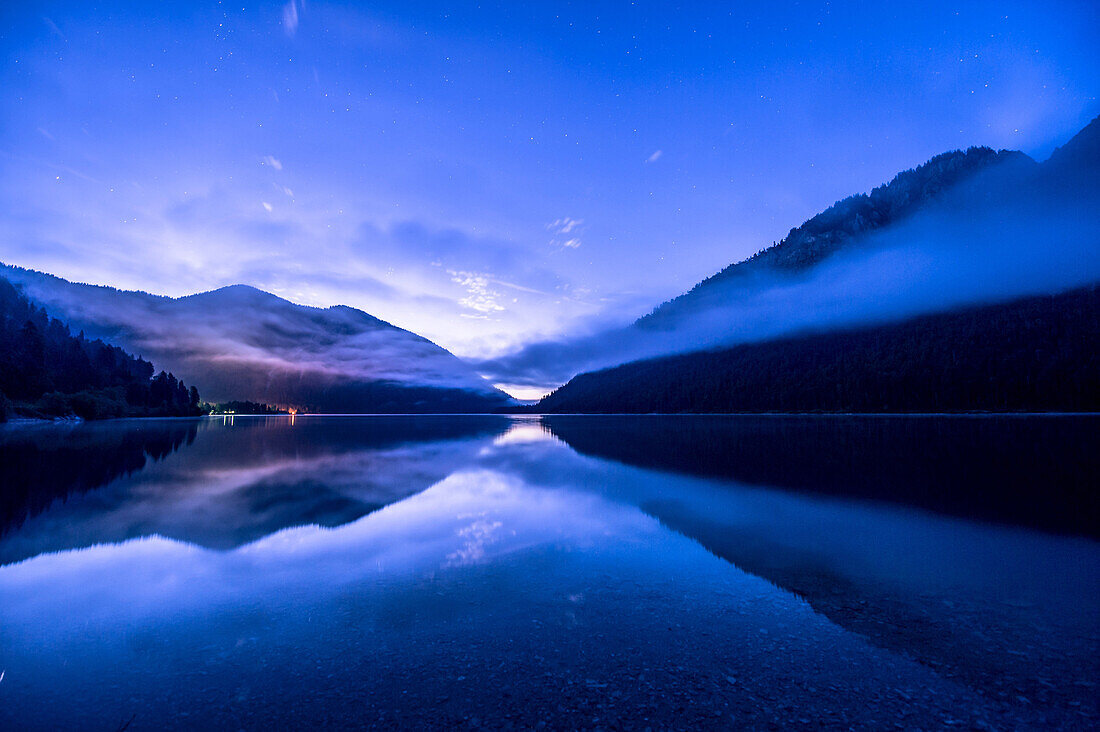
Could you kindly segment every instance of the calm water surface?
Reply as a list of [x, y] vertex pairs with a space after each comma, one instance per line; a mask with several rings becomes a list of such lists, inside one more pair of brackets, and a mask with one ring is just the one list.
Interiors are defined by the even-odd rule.
[[228, 729], [386, 727], [717, 728], [778, 725], [990, 729], [1048, 726], [1095, 729], [1100, 719], [1100, 557], [1098, 509], [1100, 418], [1092, 417], [326, 417], [163, 420], [0, 428], [0, 729]]

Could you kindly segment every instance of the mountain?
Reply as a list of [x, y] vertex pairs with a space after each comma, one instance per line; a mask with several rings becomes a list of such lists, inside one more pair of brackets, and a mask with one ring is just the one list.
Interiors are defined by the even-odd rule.
[[[1019, 153], [977, 148], [940, 155], [867, 194], [848, 197], [791, 231], [781, 242], [725, 269], [625, 328], [582, 341], [530, 348], [510, 359], [513, 366], [537, 362], [573, 366], [574, 379], [539, 404], [534, 411], [688, 411], [1060, 409], [1079, 410], [1097, 402], [1093, 394], [1072, 391], [1096, 384], [1094, 301], [1082, 294], [1100, 282], [1100, 121], [1098, 117], [1040, 164]], [[1061, 343], [1025, 324], [1014, 334], [1011, 318], [1033, 315], [1031, 296], [1056, 296], [1044, 316], [1057, 320], [1066, 340]], [[1008, 367], [1010, 360], [1020, 373], [1046, 378], [1060, 372], [1068, 382], [1018, 385]], [[919, 363], [937, 371], [930, 375], [878, 372], [876, 362], [900, 368]], [[980, 380], [982, 368], [1000, 381], [996, 384], [972, 384], [969, 392], [959, 379]], [[982, 316], [992, 319], [983, 333]], [[859, 388], [879, 391], [860, 396]]]
[[873, 234], [909, 218], [959, 191], [960, 186], [980, 173], [989, 174], [994, 171], [1002, 176], [1027, 175], [1039, 166], [1022, 152], [973, 147], [965, 151], [946, 152], [913, 169], [900, 173], [889, 182], [874, 189], [868, 194], [858, 194], [839, 201], [794, 229], [781, 241], [742, 261], [732, 264], [696, 285], [688, 292], [663, 304], [636, 321], [635, 326], [643, 328], [667, 328], [708, 307], [721, 306], [740, 290], [747, 290], [758, 284], [773, 285], [776, 277], [797, 275], [820, 264], [833, 255], [867, 243]]
[[441, 412], [485, 412], [510, 404], [508, 396], [490, 386], [460, 359], [428, 340], [346, 305], [323, 308], [301, 306], [249, 286], [236, 285], [186, 297], [174, 298], [69, 282], [52, 275], [0, 264], [0, 274], [21, 286], [29, 298], [88, 334], [142, 355], [199, 385], [208, 401], [248, 400], [318, 412], [354, 413]]
[[532, 411], [544, 413], [829, 412], [1100, 411], [1100, 288], [1094, 286], [1060, 294], [923, 316], [900, 323], [813, 334], [635, 362], [577, 376], [538, 403]]
[[958, 212], [971, 219], [986, 215], [995, 226], [1006, 208], [1029, 207], [1051, 202], [1093, 204], [1100, 190], [1100, 117], [1096, 118], [1040, 165], [1022, 152], [977, 147], [940, 154], [918, 167], [903, 172], [867, 194], [858, 194], [840, 201], [790, 231], [782, 241], [724, 269], [694, 286], [689, 292], [662, 304], [633, 324], [644, 329], [661, 329], [670, 327], [710, 307], [721, 306], [753, 290], [756, 285], [774, 286], [777, 280], [803, 277], [834, 255], [881, 243], [879, 235], [922, 215]]
[[1100, 120], [1095, 120], [1041, 164], [1018, 152], [979, 147], [943, 153], [864, 194], [846, 197], [792, 230], [779, 242], [726, 267], [628, 325], [579, 336], [530, 344], [515, 352], [485, 361], [478, 368], [502, 380], [539, 386], [562, 383], [577, 374], [635, 360], [790, 336], [802, 332], [901, 320], [908, 317], [1035, 294], [1058, 292], [1100, 281], [1100, 218], [1095, 213], [1100, 207]]
[[68, 416], [74, 414], [87, 419], [124, 416], [185, 416], [198, 414], [200, 397], [196, 387], [188, 388], [171, 374], [163, 372], [154, 377], [154, 365], [100, 340], [89, 340], [82, 332], [75, 337], [67, 324], [48, 316], [44, 310], [34, 305], [10, 282], [0, 277], [0, 421], [6, 420], [11, 412], [17, 411], [34, 416]]

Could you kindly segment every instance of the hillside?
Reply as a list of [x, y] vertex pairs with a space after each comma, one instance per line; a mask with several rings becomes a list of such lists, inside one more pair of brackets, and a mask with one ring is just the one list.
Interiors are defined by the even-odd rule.
[[629, 363], [614, 368], [579, 375], [536, 405], [532, 411], [549, 413], [816, 412], [1100, 411], [1100, 288], [1091, 287], [1060, 294], [918, 317], [901, 323], [816, 334]]
[[15, 413], [37, 416], [67, 416], [73, 414], [87, 419], [124, 416], [185, 416], [199, 413], [199, 391], [163, 371], [154, 377], [154, 365], [98, 339], [90, 341], [82, 332], [74, 337], [67, 325], [34, 305], [6, 279], [0, 278], [0, 422]]
[[710, 308], [721, 307], [759, 286], [774, 286], [775, 282], [805, 274], [838, 253], [876, 244], [876, 235], [924, 213], [952, 209], [996, 218], [998, 207], [1034, 206], [1039, 199], [1070, 200], [1080, 195], [1095, 194], [1100, 183], [1100, 118], [1096, 118], [1041, 164], [1020, 152], [977, 147], [943, 153], [916, 168], [902, 172], [867, 194], [858, 194], [839, 201], [790, 231], [783, 240], [742, 261], [731, 264], [678, 297], [664, 303], [633, 323], [636, 328], [655, 330], [671, 328]]
[[794, 229], [781, 241], [742, 261], [732, 264], [693, 287], [690, 291], [659, 306], [634, 324], [643, 328], [665, 328], [702, 309], [721, 305], [732, 289], [751, 287], [757, 279], [796, 274], [818, 265], [834, 254], [866, 242], [871, 234], [901, 222], [943, 199], [979, 173], [988, 174], [996, 169], [1004, 175], [1023, 175], [1034, 171], [1037, 164], [1021, 152], [974, 147], [967, 150], [943, 153], [916, 168], [900, 173], [889, 182], [873, 189], [869, 194], [858, 194], [839, 201]]
[[0, 274], [20, 283], [32, 299], [89, 334], [146, 356], [183, 377], [202, 384], [204, 397], [210, 401], [246, 400], [319, 412], [486, 412], [510, 403], [509, 397], [491, 387], [461, 360], [430, 341], [348, 306], [317, 308], [298, 305], [252, 287], [237, 285], [186, 297], [174, 298], [74, 283], [50, 275], [8, 266], [0, 266]]
[[479, 368], [500, 380], [543, 387], [563, 383], [578, 374], [638, 360], [788, 337], [805, 332], [849, 328], [862, 324], [895, 322], [921, 315], [1073, 289], [1100, 281], [1100, 216], [1100, 119], [1094, 120], [1040, 164], [1022, 153], [979, 147], [944, 153], [864, 194], [846, 197], [789, 232], [781, 241], [725, 268], [630, 324], [573, 337], [529, 344], [514, 352], [485, 361]]

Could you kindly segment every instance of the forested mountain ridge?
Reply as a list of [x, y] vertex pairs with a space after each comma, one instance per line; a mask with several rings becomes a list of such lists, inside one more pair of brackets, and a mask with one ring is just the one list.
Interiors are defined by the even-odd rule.
[[185, 416], [199, 414], [199, 392], [193, 385], [190, 389], [173, 375], [162, 371], [154, 377], [153, 364], [97, 339], [91, 341], [82, 333], [74, 336], [67, 325], [33, 304], [6, 279], [0, 278], [0, 422], [17, 409], [31, 415], [62, 416], [73, 414], [85, 418], [128, 416]]
[[687, 292], [656, 307], [652, 312], [636, 321], [635, 326], [646, 328], [668, 327], [701, 308], [718, 305], [730, 294], [729, 286], [739, 280], [748, 285], [756, 275], [794, 274], [817, 265], [833, 254], [857, 244], [862, 237], [903, 220], [930, 204], [941, 199], [947, 191], [982, 172], [1003, 166], [1013, 173], [1031, 172], [1039, 165], [1022, 152], [1005, 150], [995, 151], [987, 147], [972, 147], [964, 151], [958, 150], [939, 154], [918, 167], [899, 173], [890, 181], [873, 189], [869, 194], [860, 193], [841, 200], [790, 231], [784, 239], [742, 261], [734, 263], [700, 282]]
[[146, 356], [178, 374], [202, 384], [204, 396], [212, 402], [245, 400], [315, 412], [487, 412], [511, 403], [510, 397], [495, 389], [458, 358], [429, 340], [345, 305], [322, 308], [303, 306], [249, 286], [235, 285], [179, 299], [70, 282], [51, 275], [0, 264], [0, 274], [22, 284], [28, 296], [90, 334]]
[[922, 316], [900, 323], [805, 335], [714, 350], [639, 361], [579, 375], [541, 401], [531, 411], [547, 413], [898, 412], [1025, 411], [1100, 412], [1100, 290], [1095, 286], [1064, 293]]

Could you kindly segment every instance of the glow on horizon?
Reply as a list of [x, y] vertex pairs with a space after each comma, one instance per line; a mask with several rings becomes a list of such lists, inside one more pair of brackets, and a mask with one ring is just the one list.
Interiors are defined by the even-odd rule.
[[541, 399], [546, 396], [558, 386], [544, 387], [535, 387], [524, 385], [500, 383], [493, 383], [494, 387], [517, 399], [525, 401], [536, 401]]

